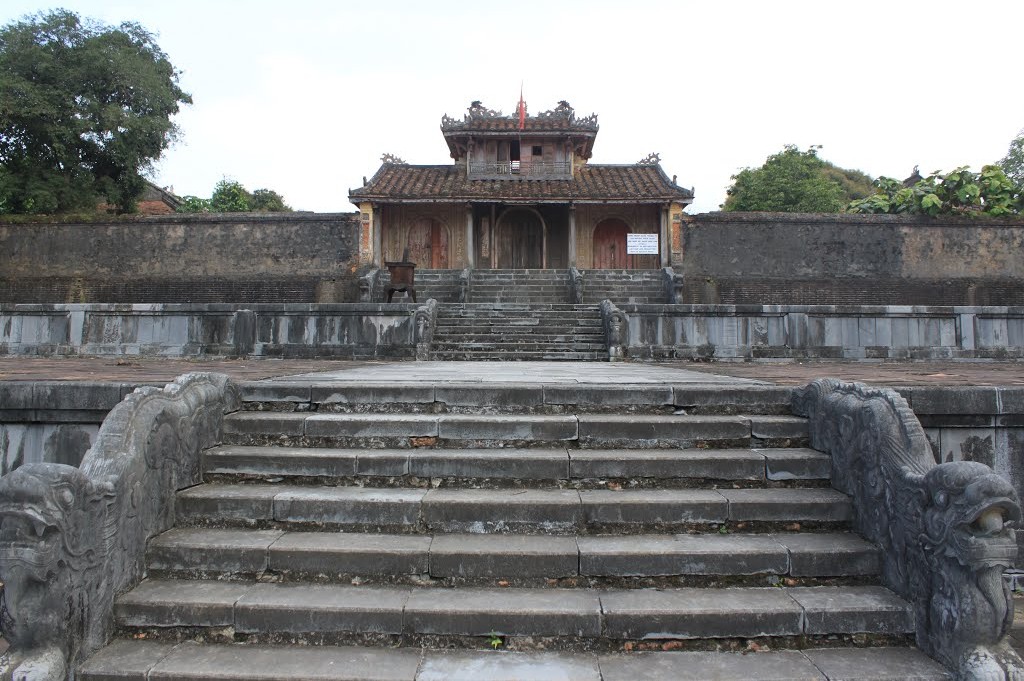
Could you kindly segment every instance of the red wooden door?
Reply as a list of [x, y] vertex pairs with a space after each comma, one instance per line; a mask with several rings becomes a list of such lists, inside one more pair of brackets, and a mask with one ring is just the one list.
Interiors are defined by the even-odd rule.
[[623, 221], [616, 219], [608, 219], [599, 223], [594, 230], [592, 245], [593, 251], [593, 269], [627, 269], [630, 265], [626, 249], [626, 235], [629, 230], [627, 226]]
[[449, 267], [447, 230], [437, 221], [429, 218], [420, 218], [414, 222], [409, 231], [408, 241], [409, 261], [413, 262], [420, 268], [444, 269]]

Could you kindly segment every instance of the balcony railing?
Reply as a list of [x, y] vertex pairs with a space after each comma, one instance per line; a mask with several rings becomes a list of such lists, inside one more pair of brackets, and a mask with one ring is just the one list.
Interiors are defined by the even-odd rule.
[[572, 162], [510, 161], [506, 162], [470, 162], [468, 173], [470, 178], [477, 179], [509, 179], [525, 177], [539, 179], [572, 179]]

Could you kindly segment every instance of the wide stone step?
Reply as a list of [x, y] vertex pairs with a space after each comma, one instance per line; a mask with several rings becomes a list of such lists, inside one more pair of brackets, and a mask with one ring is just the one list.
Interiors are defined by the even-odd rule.
[[823, 648], [798, 651], [772, 651], [753, 654], [730, 652], [645, 652], [641, 653], [523, 652], [480, 650], [422, 650], [418, 648], [379, 648], [344, 646], [283, 646], [233, 644], [205, 645], [190, 641], [181, 643], [118, 640], [100, 651], [83, 666], [77, 677], [82, 681], [108, 681], [112, 679], [175, 679], [182, 681], [238, 680], [321, 681], [458, 681], [556, 681], [701, 681], [711, 678], [721, 681], [839, 681], [853, 678], [880, 681], [939, 681], [953, 678], [942, 667], [915, 648]]
[[353, 449], [254, 446], [227, 446], [213, 447], [204, 453], [204, 470], [207, 475], [273, 478], [318, 478], [337, 479], [361, 477], [404, 478], [498, 479], [528, 481], [599, 481], [604, 484], [608, 479], [655, 479], [662, 484], [688, 480], [766, 481], [827, 480], [830, 474], [831, 457], [807, 448], [640, 450], [636, 449], [584, 450], [523, 448], [497, 449]]
[[[249, 411], [226, 416], [223, 426], [224, 441], [229, 444], [266, 444], [263, 440], [283, 444], [315, 444], [323, 446], [365, 445], [371, 438], [375, 447], [423, 445], [471, 446], [515, 442], [536, 446], [554, 442], [576, 442], [580, 447], [595, 448], [691, 447], [696, 445], [744, 447], [763, 442], [778, 446], [803, 446], [807, 438], [807, 421], [801, 417], [762, 415], [740, 416], [705, 415], [599, 414], [419, 414], [282, 413]], [[437, 438], [425, 442], [422, 438]]]
[[147, 568], [160, 574], [215, 576], [251, 576], [271, 572], [287, 580], [310, 578], [345, 581], [357, 577], [428, 576], [435, 579], [506, 580], [571, 578], [771, 575], [814, 578], [877, 575], [879, 568], [879, 550], [872, 544], [850, 533], [715, 534], [555, 536], [464, 534], [408, 535], [237, 529], [175, 528], [152, 539], [147, 548]]
[[551, 327], [564, 330], [575, 330], [595, 332], [603, 329], [602, 321], [596, 317], [591, 318], [566, 315], [555, 315], [548, 317], [539, 317], [528, 315], [460, 315], [454, 316], [438, 317], [438, 328], [453, 327], [477, 327], [510, 326]]
[[483, 349], [479, 350], [456, 350], [432, 351], [429, 359], [443, 361], [475, 361], [514, 362], [518, 361], [591, 362], [608, 360], [607, 352], [577, 351], [551, 352], [546, 350], [532, 351], [523, 351], [511, 350], [497, 351]]
[[783, 527], [797, 523], [844, 525], [851, 519], [852, 509], [848, 496], [829, 488], [592, 490], [558, 489], [419, 489], [363, 487], [301, 486], [285, 484], [230, 484], [205, 483], [177, 493], [176, 514], [179, 525], [222, 526], [241, 525], [263, 527], [328, 526], [358, 531], [395, 530], [400, 532], [574, 534], [586, 529], [644, 531], [651, 528], [688, 529], [696, 527], [748, 525], [752, 523]]
[[521, 343], [541, 343], [551, 345], [559, 345], [577, 349], [583, 346], [606, 349], [603, 333], [581, 334], [555, 333], [533, 333], [518, 327], [495, 327], [486, 330], [452, 331], [439, 330], [434, 334], [434, 349], [447, 344], [468, 344], [491, 343], [514, 344]]
[[147, 579], [115, 601], [115, 619], [120, 627], [185, 627], [189, 628], [230, 627], [241, 635], [366, 634], [464, 636], [522, 636], [625, 640], [652, 639], [708, 639], [859, 634], [906, 635], [914, 631], [913, 608], [884, 587], [862, 586], [686, 588], [668, 589], [453, 588]]
[[782, 387], [759, 385], [714, 385], [714, 376], [708, 376], [708, 385], [632, 384], [540, 384], [500, 382], [460, 382], [429, 384], [416, 382], [302, 383], [285, 380], [240, 382], [242, 397], [247, 407], [257, 405], [277, 411], [341, 410], [367, 412], [398, 411], [406, 412], [472, 409], [488, 412], [514, 412], [551, 410], [587, 413], [595, 410], [629, 412], [645, 409], [662, 412], [681, 408], [690, 414], [785, 414], [789, 412], [791, 389]]
[[433, 352], [459, 351], [466, 352], [481, 350], [491, 352], [521, 352], [534, 353], [538, 352], [549, 353], [569, 352], [573, 353], [588, 352], [598, 353], [603, 351], [607, 348], [603, 342], [569, 342], [521, 340], [513, 339], [499, 341], [495, 340], [464, 341], [435, 338], [432, 348]]

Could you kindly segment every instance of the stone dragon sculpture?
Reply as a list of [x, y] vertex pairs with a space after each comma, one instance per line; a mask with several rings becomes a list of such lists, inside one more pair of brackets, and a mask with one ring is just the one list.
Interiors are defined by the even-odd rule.
[[856, 530], [882, 547], [884, 583], [914, 605], [916, 613], [916, 639], [919, 647], [955, 671], [959, 679], [974, 681], [1024, 679], [1024, 662], [1011, 648], [1007, 638], [1013, 619], [1012, 595], [1001, 574], [1013, 564], [1017, 551], [1014, 526], [1021, 518], [1020, 504], [1011, 484], [982, 463], [963, 461], [936, 464], [922, 427], [905, 400], [894, 391], [822, 378], [793, 393], [793, 412], [810, 418], [811, 446], [832, 455], [832, 485], [853, 497]]
[[200, 451], [217, 443], [224, 413], [238, 409], [238, 392], [223, 375], [196, 373], [185, 375], [164, 388], [146, 387], [137, 389], [111, 411], [79, 468], [53, 463], [26, 464], [0, 479], [0, 568], [5, 609], [0, 619], [10, 650], [0, 662], [0, 678], [21, 681], [62, 681], [73, 677], [75, 666], [108, 641], [113, 630], [113, 598], [141, 580], [146, 540], [173, 525], [175, 491], [199, 482]]

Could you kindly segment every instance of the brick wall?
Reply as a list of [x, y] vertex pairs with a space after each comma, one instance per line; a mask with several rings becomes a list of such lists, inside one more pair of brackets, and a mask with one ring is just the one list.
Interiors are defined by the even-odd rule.
[[1024, 220], [1007, 220], [876, 215], [828, 215], [765, 213], [710, 213], [688, 217], [682, 225], [682, 255], [675, 268], [684, 276], [683, 302], [697, 304], [759, 304], [1024, 305]]
[[31, 223], [25, 224], [0, 223], [0, 302], [14, 303], [187, 302], [201, 303], [224, 302], [351, 302], [357, 299], [356, 268], [358, 225], [356, 214], [324, 214], [296, 213], [146, 216], [83, 224]]

